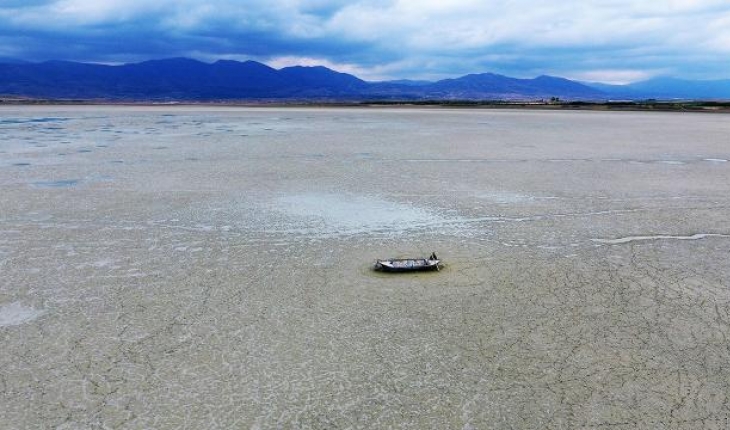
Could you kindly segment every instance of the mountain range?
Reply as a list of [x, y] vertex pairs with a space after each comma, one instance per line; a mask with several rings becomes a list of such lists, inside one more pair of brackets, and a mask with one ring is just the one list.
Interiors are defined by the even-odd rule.
[[687, 80], [668, 77], [658, 77], [647, 80], [625, 85], [612, 85], [593, 83], [586, 84], [616, 98], [637, 99], [646, 99], [650, 98], [659, 99], [720, 100], [730, 100], [730, 79], [724, 80]]
[[59, 99], [142, 101], [310, 100], [317, 101], [416, 100], [531, 100], [550, 99], [603, 101], [614, 99], [730, 99], [730, 81], [690, 81], [662, 78], [626, 85], [612, 85], [578, 82], [558, 77], [542, 76], [532, 79], [519, 79], [491, 73], [474, 74], [434, 82], [405, 80], [382, 82], [370, 82], [320, 66], [310, 67], [297, 66], [276, 69], [255, 61], [220, 60], [210, 64], [186, 58], [156, 60], [115, 66], [63, 61], [35, 63], [0, 58], [0, 96]]

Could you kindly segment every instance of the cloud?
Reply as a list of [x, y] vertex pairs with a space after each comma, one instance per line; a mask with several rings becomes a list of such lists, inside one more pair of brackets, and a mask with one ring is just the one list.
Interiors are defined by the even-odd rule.
[[188, 56], [213, 60], [219, 58], [256, 59], [278, 65], [297, 60], [315, 61], [368, 78], [439, 78], [486, 71], [526, 77], [546, 73], [568, 76], [592, 76], [613, 81], [654, 76], [658, 73], [697, 78], [727, 78], [730, 62], [730, 6], [726, 0], [667, 0], [660, 2], [625, 0], [571, 0], [553, 3], [540, 0], [451, 0], [247, 0], [154, 0], [6, 0], [0, 3], [0, 53], [32, 60], [62, 59], [109, 62], [131, 61], [174, 56]]
[[625, 84], [638, 81], [645, 80], [654, 75], [662, 74], [663, 71], [626, 70], [591, 70], [593, 71], [583, 72], [565, 75], [566, 78], [586, 82], [599, 82], [613, 84]]

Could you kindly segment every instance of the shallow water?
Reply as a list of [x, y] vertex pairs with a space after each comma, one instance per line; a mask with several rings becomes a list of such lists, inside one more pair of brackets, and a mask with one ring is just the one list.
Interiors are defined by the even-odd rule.
[[[120, 107], [0, 107], [0, 412], [0, 428], [463, 428], [726, 428], [728, 424], [730, 305], [730, 175], [729, 122], [724, 115], [667, 113], [569, 112], [461, 109]], [[444, 271], [392, 277], [369, 270], [376, 258], [426, 256], [434, 251], [447, 263]]]

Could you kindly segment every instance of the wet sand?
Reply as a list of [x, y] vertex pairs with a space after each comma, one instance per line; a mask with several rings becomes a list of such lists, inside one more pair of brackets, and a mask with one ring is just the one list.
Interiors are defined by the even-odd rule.
[[[53, 107], [0, 107], [0, 429], [175, 428], [418, 429], [555, 428], [727, 428], [730, 424], [730, 146], [730, 122], [725, 115], [660, 113], [341, 108]], [[433, 250], [448, 264], [443, 272], [393, 276], [369, 270], [375, 258], [429, 255]]]

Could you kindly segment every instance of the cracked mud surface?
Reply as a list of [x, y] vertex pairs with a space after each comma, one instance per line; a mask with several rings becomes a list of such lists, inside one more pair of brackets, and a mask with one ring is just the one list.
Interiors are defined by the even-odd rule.
[[[730, 162], [727, 116], [664, 113], [540, 112], [418, 109], [131, 108], [97, 107], [0, 107], [0, 429], [294, 428], [301, 429], [446, 428], [726, 429], [730, 424]], [[427, 255], [434, 251], [448, 264], [443, 272], [391, 277], [368, 269], [376, 258]]]

